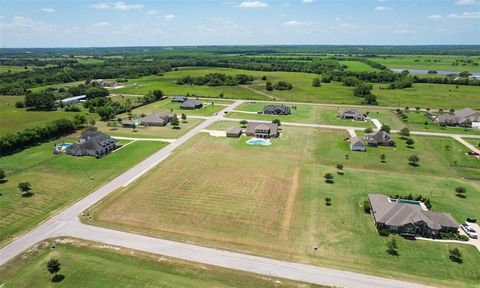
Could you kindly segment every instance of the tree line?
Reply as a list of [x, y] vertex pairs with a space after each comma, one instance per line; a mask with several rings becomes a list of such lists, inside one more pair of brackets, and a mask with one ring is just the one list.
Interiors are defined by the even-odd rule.
[[194, 77], [189, 75], [179, 78], [176, 82], [176, 84], [181, 85], [196, 85], [205, 86], [203, 85], [210, 86], [234, 86], [248, 84], [254, 80], [253, 76], [244, 74], [237, 74], [232, 76], [221, 73], [209, 73], [204, 76]]

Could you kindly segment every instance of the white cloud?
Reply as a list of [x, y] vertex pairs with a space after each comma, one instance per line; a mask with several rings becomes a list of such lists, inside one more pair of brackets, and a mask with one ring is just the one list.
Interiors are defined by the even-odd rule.
[[242, 2], [238, 5], [238, 7], [243, 8], [265, 8], [269, 6], [268, 3], [259, 1], [253, 1], [250, 0]]
[[385, 11], [389, 11], [393, 10], [393, 8], [385, 6], [378, 6], [374, 8], [374, 11], [380, 12]]
[[302, 0], [301, 3], [303, 4], [307, 4], [312, 3], [315, 1], [311, 0]]
[[450, 14], [447, 16], [448, 18], [457, 19], [476, 19], [480, 18], [480, 12], [465, 12], [461, 14]]
[[42, 21], [36, 21], [30, 18], [22, 16], [14, 16], [10, 22], [3, 24], [3, 22], [0, 26], [7, 29], [17, 31], [21, 30], [31, 32], [40, 32], [38, 33], [47, 32], [51, 32], [55, 30], [56, 26], [46, 23]]
[[431, 15], [427, 17], [427, 19], [432, 20], [438, 20], [443, 19], [443, 16], [439, 14], [433, 14], [435, 15]]
[[158, 11], [156, 10], [148, 10], [146, 13], [149, 15], [154, 15], [158, 14]]
[[101, 2], [90, 6], [91, 8], [100, 9], [109, 9], [125, 11], [133, 9], [140, 9], [144, 7], [144, 5], [142, 4], [127, 4], [123, 2], [119, 1], [120, 2]]
[[454, 3], [457, 5], [472, 5], [476, 4], [476, 0], [458, 0]]
[[103, 28], [111, 26], [110, 23], [106, 22], [99, 22], [92, 25], [95, 28]]
[[42, 8], [41, 10], [44, 12], [51, 13], [55, 12], [55, 9], [51, 8]]
[[306, 24], [308, 23], [299, 21], [293, 20], [289, 20], [291, 21], [284, 22], [284, 25], [289, 26], [301, 26], [308, 25]]
[[167, 14], [169, 15], [164, 15], [163, 18], [165, 21], [172, 21], [175, 17], [175, 15], [171, 14]]

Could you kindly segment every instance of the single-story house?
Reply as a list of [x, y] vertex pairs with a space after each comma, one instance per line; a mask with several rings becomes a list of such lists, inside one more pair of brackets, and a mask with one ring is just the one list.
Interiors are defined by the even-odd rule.
[[175, 116], [176, 118], [176, 114], [171, 112], [170, 113], [166, 113], [158, 112], [160, 113], [156, 113], [148, 115], [139, 119], [139, 121], [140, 125], [149, 126], [164, 126], [171, 122], [171, 121]]
[[188, 100], [188, 98], [184, 96], [176, 96], [172, 98], [172, 102], [177, 103], [182, 103]]
[[364, 140], [358, 137], [351, 137], [350, 140], [350, 145], [351, 151], [360, 151], [365, 152], [366, 150], [366, 145]]
[[350, 108], [348, 108], [340, 111], [337, 116], [342, 119], [352, 119], [356, 121], [365, 121], [365, 115], [361, 112], [358, 111], [358, 110]]
[[97, 131], [88, 131], [79, 136], [79, 142], [71, 145], [65, 150], [67, 155], [78, 156], [93, 156], [99, 158], [113, 151], [116, 147], [117, 140], [101, 132]]
[[365, 138], [367, 142], [368, 146], [374, 147], [381, 146], [386, 146], [395, 147], [396, 143], [388, 133], [384, 131], [378, 131], [378, 132], [367, 134]]
[[434, 118], [434, 122], [440, 125], [454, 126], [471, 127], [476, 123], [480, 122], [480, 112], [469, 108], [465, 108], [454, 112], [454, 113], [450, 114], [440, 114]]
[[180, 105], [181, 110], [182, 109], [193, 110], [198, 109], [203, 107], [203, 103], [197, 100], [189, 99], [188, 99]]
[[277, 123], [263, 123], [249, 122], [245, 131], [246, 135], [248, 136], [252, 136], [258, 138], [275, 138], [279, 136], [278, 125]]
[[242, 133], [242, 129], [238, 127], [234, 127], [230, 128], [226, 133], [226, 136], [229, 137], [236, 138], [240, 137]]
[[65, 104], [73, 104], [81, 102], [81, 101], [86, 99], [86, 95], [81, 95], [79, 96], [75, 96], [62, 99], [61, 100], [57, 100], [57, 102], [61, 102]]
[[289, 106], [286, 106], [282, 104], [283, 105], [268, 105], [264, 106], [263, 113], [263, 114], [272, 115], [289, 115], [291, 114], [291, 110]]
[[459, 225], [452, 216], [448, 213], [423, 210], [421, 206], [414, 201], [401, 201], [401, 199], [392, 199], [384, 195], [376, 194], [369, 194], [368, 196], [371, 204], [375, 225], [379, 229], [388, 229], [392, 232], [416, 236], [429, 237], [435, 237], [440, 232], [450, 232], [457, 233]]

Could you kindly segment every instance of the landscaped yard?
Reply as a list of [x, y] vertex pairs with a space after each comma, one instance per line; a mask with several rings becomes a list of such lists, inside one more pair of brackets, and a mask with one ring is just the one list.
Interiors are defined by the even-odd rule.
[[204, 105], [201, 109], [190, 110], [180, 109], [180, 103], [171, 102], [171, 99], [168, 98], [163, 100], [159, 101], [134, 109], [132, 113], [137, 115], [144, 114], [148, 115], [157, 112], [173, 112], [177, 114], [179, 118], [182, 113], [187, 115], [200, 116], [212, 116], [216, 113], [226, 108], [229, 105], [224, 103], [218, 103], [221, 101], [200, 100]]
[[18, 101], [23, 101], [24, 97], [18, 96], [0, 96], [0, 137], [8, 133], [14, 133], [27, 128], [33, 128], [43, 126], [48, 122], [61, 118], [72, 119], [75, 114], [81, 114], [86, 115], [87, 119], [96, 119], [98, 118], [97, 114], [91, 114], [87, 115], [86, 112], [68, 112], [57, 110], [59, 111], [28, 111], [24, 108], [16, 108], [14, 104]]
[[[72, 138], [65, 138], [39, 145], [9, 156], [1, 157], [0, 168], [5, 170], [7, 182], [0, 184], [0, 247], [14, 237], [44, 220], [53, 213], [83, 197], [100, 185], [120, 174], [135, 164], [166, 145], [165, 143], [144, 141], [132, 143], [121, 149], [100, 159], [96, 159], [92, 157], [75, 157], [67, 155], [53, 155], [52, 151], [54, 143], [71, 142], [77, 141]], [[34, 195], [30, 197], [22, 197], [17, 187], [18, 182], [30, 181]]]
[[[480, 161], [465, 156], [466, 148], [451, 138], [415, 138], [414, 148], [408, 148], [400, 138], [397, 148], [370, 148], [367, 153], [349, 151], [349, 144], [343, 141], [346, 132], [287, 127], [283, 127], [281, 139], [275, 139], [270, 147], [246, 145], [246, 136], [239, 139], [210, 137], [206, 132], [196, 136], [158, 166], [131, 186], [116, 193], [89, 211], [94, 218], [85, 222], [118, 229], [274, 257], [334, 267], [448, 287], [455, 286], [474, 287], [480, 279], [480, 254], [473, 246], [435, 243], [423, 241], [410, 241], [397, 237], [400, 256], [390, 256], [385, 251], [386, 238], [377, 235], [370, 215], [364, 213], [360, 203], [371, 193], [413, 195], [420, 194], [430, 197], [434, 210], [449, 212], [460, 222], [470, 215], [475, 215], [480, 205], [480, 186], [463, 178], [479, 179]], [[449, 261], [447, 250], [457, 246], [464, 256], [464, 263], [460, 265]], [[467, 199], [455, 197], [454, 188], [463, 185], [467, 190]], [[407, 157], [416, 153], [421, 159], [419, 167], [409, 166]], [[322, 178], [327, 171], [334, 174], [334, 184], [326, 184]], [[208, 129], [219, 129], [231, 127], [233, 123], [219, 122]], [[341, 176], [335, 173], [335, 164], [344, 164], [345, 175]], [[325, 206], [325, 197], [332, 198], [332, 206]], [[380, 154], [387, 154], [386, 164], [380, 162]], [[318, 245], [318, 251], [313, 251], [313, 245]], [[444, 148], [447, 144], [451, 147], [447, 152]]]
[[[71, 239], [62, 239], [53, 250], [49, 242], [42, 242], [35, 251], [31, 251], [16, 259], [0, 269], [0, 277], [2, 284], [8, 287], [113, 287], [209, 287], [323, 287], [227, 269], [214, 266], [204, 265], [136, 251], [105, 246], [100, 244]], [[61, 264], [60, 274], [65, 278], [59, 283], [51, 283], [51, 277], [46, 268], [47, 263], [52, 257], [59, 260]]]
[[180, 121], [179, 129], [175, 129], [169, 124], [163, 127], [153, 126], [146, 127], [142, 126], [139, 126], [134, 129], [126, 127], [121, 127], [121, 124], [118, 124], [118, 127], [108, 127], [106, 122], [98, 121], [95, 125], [98, 129], [107, 134], [112, 136], [116, 136], [136, 138], [167, 138], [165, 139], [177, 138], [183, 135], [203, 121], [203, 119], [193, 118], [187, 118], [186, 122]]

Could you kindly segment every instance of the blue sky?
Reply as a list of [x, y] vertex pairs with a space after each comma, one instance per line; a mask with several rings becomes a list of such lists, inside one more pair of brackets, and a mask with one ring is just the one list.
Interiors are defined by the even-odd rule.
[[172, 45], [240, 45], [289, 44], [385, 44], [389, 45], [408, 44], [480, 44], [480, 0], [438, 0], [434, 1], [352, 0], [329, 1], [319, 0], [243, 0], [206, 1], [170, 0], [158, 1], [136, 0], [112, 1], [22, 1], [0, 0], [0, 47], [56, 47]]

